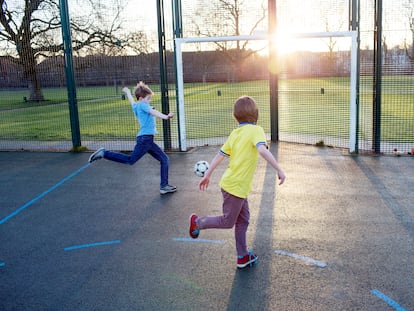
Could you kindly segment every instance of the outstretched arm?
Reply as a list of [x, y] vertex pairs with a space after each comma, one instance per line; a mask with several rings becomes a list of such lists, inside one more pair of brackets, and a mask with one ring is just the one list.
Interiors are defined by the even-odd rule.
[[199, 189], [202, 190], [206, 190], [208, 187], [210, 179], [211, 176], [216, 167], [222, 162], [225, 157], [225, 156], [219, 153], [216, 155], [211, 162], [209, 167], [204, 176], [199, 183]]
[[167, 114], [162, 113], [159, 111], [155, 109], [152, 109], [148, 112], [152, 115], [159, 118], [166, 120], [173, 118], [174, 114], [175, 113], [170, 112], [170, 113], [166, 115]]
[[134, 104], [135, 101], [134, 100], [132, 96], [131, 91], [129, 88], [125, 87], [122, 90], [126, 95], [131, 105]]
[[265, 145], [261, 145], [258, 147], [258, 151], [261, 156], [277, 171], [278, 177], [280, 181], [279, 184], [280, 185], [284, 183], [286, 177], [285, 174], [281, 168], [271, 152], [267, 149]]

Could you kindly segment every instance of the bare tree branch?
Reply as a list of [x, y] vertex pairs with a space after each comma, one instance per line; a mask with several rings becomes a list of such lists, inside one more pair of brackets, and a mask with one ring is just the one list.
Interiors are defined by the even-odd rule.
[[[7, 0], [0, 0], [0, 41], [5, 42], [9, 48], [10, 55], [15, 55], [10, 59], [22, 66], [25, 77], [28, 81], [30, 92], [30, 100], [35, 101], [43, 100], [43, 97], [37, 71], [37, 60], [39, 56], [47, 57], [63, 51], [63, 44], [59, 38], [61, 25], [60, 19], [59, 0], [14, 0], [11, 6]], [[72, 40], [73, 50], [78, 51], [90, 46], [115, 46], [118, 41], [116, 34], [121, 28], [120, 14], [122, 7], [121, 0], [110, 3], [115, 6], [110, 9], [112, 21], [106, 15], [105, 4], [98, 0], [88, 0], [87, 2], [93, 10], [80, 17], [71, 19]], [[15, 46], [15, 53], [10, 49]], [[21, 1], [21, 4], [16, 1]]]
[[[195, 12], [193, 20], [193, 25], [195, 25], [196, 32], [198, 36], [238, 36], [242, 34], [253, 34], [263, 23], [267, 17], [267, 10], [263, 1], [259, 10], [255, 11], [260, 13], [257, 17], [252, 17], [249, 6], [242, 0], [215, 0], [208, 2], [203, 1], [199, 2], [199, 9]], [[218, 49], [223, 52], [223, 56], [226, 57], [233, 66], [235, 70], [242, 62], [253, 54], [258, 50], [249, 49], [250, 41], [245, 41], [225, 42], [214, 42]], [[203, 12], [213, 12], [219, 12], [215, 16], [207, 15]], [[212, 7], [206, 10], [205, 5], [209, 5]]]

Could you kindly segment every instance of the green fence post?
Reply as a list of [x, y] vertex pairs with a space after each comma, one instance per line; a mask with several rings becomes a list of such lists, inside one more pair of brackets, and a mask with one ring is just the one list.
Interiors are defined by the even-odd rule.
[[77, 103], [76, 90], [74, 71], [73, 61], [72, 46], [68, 6], [67, 0], [59, 0], [60, 6], [60, 11], [62, 31], [63, 44], [64, 48], [64, 62], [67, 87], [69, 108], [71, 129], [72, 137], [72, 143], [74, 148], [81, 146], [80, 131], [78, 111]]
[[275, 41], [276, 37], [277, 17], [277, 11], [276, 0], [268, 0], [268, 19], [269, 31], [268, 29], [269, 37], [269, 66], [270, 70], [269, 75], [270, 100], [271, 134], [271, 141], [279, 141], [279, 124], [278, 120], [279, 116], [278, 105], [278, 62], [277, 49]]
[[[161, 96], [162, 112], [167, 115], [170, 111], [169, 106], [168, 83], [168, 77], [166, 47], [165, 29], [164, 12], [164, 0], [157, 0], [158, 34], [159, 54], [160, 68], [160, 82]], [[170, 120], [163, 120], [164, 149], [169, 150], [171, 149], [171, 137]]]
[[373, 147], [375, 153], [379, 154], [381, 149], [381, 105], [382, 83], [382, 0], [375, 0], [375, 20], [374, 43], [374, 83], [373, 87], [374, 91], [373, 106]]

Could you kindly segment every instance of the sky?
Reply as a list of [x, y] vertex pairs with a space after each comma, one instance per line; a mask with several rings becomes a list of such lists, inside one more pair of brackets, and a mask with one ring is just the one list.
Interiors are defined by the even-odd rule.
[[[347, 30], [348, 10], [348, 0], [276, 0], [278, 5], [278, 30], [286, 36], [290, 33], [307, 32], [313, 32]], [[112, 7], [119, 3], [123, 3], [123, 13], [119, 18], [129, 31], [145, 31], [149, 39], [157, 41], [157, 1], [141, 0], [99, 0], [98, 4]], [[410, 11], [405, 4], [409, 3], [414, 11], [414, 0], [384, 0], [384, 20], [383, 24], [385, 29], [393, 29], [385, 34], [387, 45], [391, 48], [396, 45], [400, 45], [406, 40], [411, 44], [411, 34], [408, 29], [408, 15]], [[372, 9], [374, 0], [361, 0], [362, 5], [361, 10], [362, 28], [370, 31], [366, 36], [372, 36], [373, 22], [373, 14]], [[91, 9], [96, 9], [88, 5], [89, 1], [81, 0], [68, 0], [70, 11], [84, 13]], [[307, 47], [315, 49], [317, 45], [326, 48], [326, 43], [321, 42], [313, 44], [306, 43], [301, 46], [295, 46], [296, 42], [289, 42], [285, 40], [281, 45], [280, 50], [289, 50]], [[184, 23], [184, 30], [191, 27], [185, 23], [189, 19], [190, 7], [195, 5], [198, 0], [182, 0], [183, 14], [186, 19]], [[171, 0], [164, 0], [167, 22], [171, 17]], [[240, 0], [249, 5], [259, 7], [264, 0]], [[24, 0], [6, 0], [9, 6], [23, 5]], [[109, 9], [106, 13], [107, 17], [113, 17], [113, 10]], [[372, 45], [372, 39], [368, 37], [367, 42], [362, 44]], [[369, 17], [365, 12], [371, 11]], [[166, 29], [171, 32], [171, 27]]]
[[[286, 37], [290, 33], [334, 31], [348, 31], [348, 0], [276, 0], [278, 7], [278, 31]], [[391, 48], [397, 45], [401, 45], [406, 40], [411, 44], [411, 35], [408, 24], [410, 11], [414, 12], [414, 0], [383, 0], [383, 26], [385, 30], [384, 35], [387, 45]], [[127, 11], [128, 15], [125, 19], [125, 23], [137, 29], [143, 29], [142, 24], [145, 28], [150, 34], [157, 30], [157, 12], [156, 1], [138, 0], [128, 0]], [[361, 28], [366, 31], [369, 30], [369, 34], [361, 33], [364, 35], [372, 36], [373, 24], [373, 8], [374, 0], [361, 0]], [[315, 43], [310, 42], [304, 43], [311, 49], [326, 48], [326, 42], [311, 40]], [[183, 13], [184, 17], [188, 11], [188, 3], [195, 4], [196, 0], [182, 0]], [[251, 5], [255, 4], [260, 5], [263, 0], [240, 0]], [[285, 41], [284, 46], [279, 48], [289, 50], [286, 46], [287, 45], [294, 49], [295, 41], [287, 42]], [[169, 14], [170, 10], [171, 0], [165, 0], [166, 10]], [[371, 45], [371, 38], [368, 36], [366, 45]]]

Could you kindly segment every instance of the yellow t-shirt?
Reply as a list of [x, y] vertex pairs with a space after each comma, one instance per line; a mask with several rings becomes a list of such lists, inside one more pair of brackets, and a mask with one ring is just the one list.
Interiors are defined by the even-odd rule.
[[240, 124], [238, 128], [232, 131], [227, 140], [221, 148], [220, 153], [225, 156], [229, 157], [229, 163], [221, 179], [219, 184], [222, 189], [231, 194], [240, 198], [246, 198], [250, 192], [252, 187], [253, 177], [256, 167], [258, 155], [257, 147], [260, 145], [266, 145], [266, 137], [263, 128], [254, 124], [244, 123], [246, 124]]

